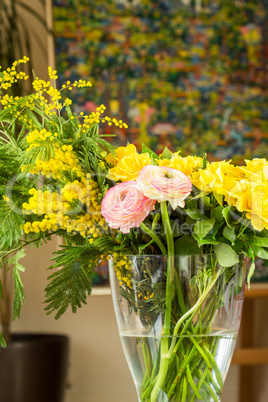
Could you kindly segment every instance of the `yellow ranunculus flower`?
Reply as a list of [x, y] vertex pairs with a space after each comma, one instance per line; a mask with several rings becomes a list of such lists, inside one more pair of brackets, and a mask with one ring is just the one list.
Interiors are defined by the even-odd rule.
[[263, 184], [259, 182], [256, 186], [253, 185], [252, 188], [250, 200], [250, 210], [247, 212], [246, 217], [251, 220], [252, 225], [256, 230], [260, 231], [264, 228], [268, 229], [268, 183]]
[[116, 166], [118, 162], [119, 162], [126, 156], [134, 154], [137, 154], [136, 147], [132, 144], [130, 144], [125, 147], [118, 147], [115, 152], [115, 155], [111, 154], [113, 153], [108, 154], [106, 158], [106, 162], [114, 166]]
[[159, 160], [159, 166], [169, 167], [180, 171], [189, 177], [194, 171], [202, 167], [202, 158], [193, 156], [182, 157], [178, 154], [174, 154], [174, 155], [171, 159], [167, 159]]
[[251, 205], [252, 187], [251, 183], [245, 180], [236, 181], [232, 180], [234, 181], [230, 181], [229, 186], [230, 187], [226, 189], [225, 201], [230, 205], [232, 205], [236, 207], [238, 211], [243, 212], [248, 211], [251, 209]]
[[150, 164], [150, 154], [146, 153], [141, 154], [133, 153], [122, 158], [115, 167], [109, 170], [107, 177], [112, 180], [119, 181], [129, 181], [134, 180], [138, 177], [139, 173], [143, 167]]
[[234, 166], [228, 162], [222, 161], [224, 162], [215, 162], [207, 165], [206, 169], [201, 169], [197, 172], [192, 172], [192, 181], [195, 186], [201, 190], [207, 192], [215, 192], [222, 195], [226, 195], [230, 189], [230, 187], [234, 186], [236, 182], [241, 180], [244, 178], [244, 174], [239, 166]]
[[171, 159], [160, 159], [156, 162], [158, 162], [159, 166], [170, 167], [171, 165]]
[[259, 181], [260, 182], [266, 182], [268, 178], [268, 163], [266, 159], [262, 158], [263, 159], [256, 158], [252, 160], [245, 160], [246, 164], [247, 165], [240, 168], [242, 169], [244, 173], [248, 180], [255, 182]]
[[264, 226], [268, 230], [268, 183], [264, 184], [260, 182], [258, 183], [242, 179], [243, 180], [234, 180], [229, 182], [229, 188], [226, 188], [225, 201], [230, 205], [234, 206], [238, 211], [242, 212], [246, 212], [246, 218], [251, 220], [251, 223], [254, 228], [259, 231], [263, 230]]

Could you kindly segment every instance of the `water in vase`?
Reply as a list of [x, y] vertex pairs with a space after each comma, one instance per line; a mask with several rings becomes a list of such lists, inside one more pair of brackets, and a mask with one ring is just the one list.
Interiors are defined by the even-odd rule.
[[[200, 335], [196, 336], [177, 336], [174, 351], [170, 359], [163, 384], [159, 389], [156, 402], [171, 402], [220, 401], [223, 385], [230, 365], [236, 342], [236, 333], [226, 331], [214, 330], [208, 335], [204, 336]], [[125, 331], [120, 333], [122, 343], [131, 373], [135, 383], [138, 393], [140, 402], [151, 402], [152, 391], [157, 380], [157, 376], [160, 369], [161, 339], [160, 337], [145, 335], [140, 332], [130, 331]], [[171, 344], [171, 336], [168, 343]]]

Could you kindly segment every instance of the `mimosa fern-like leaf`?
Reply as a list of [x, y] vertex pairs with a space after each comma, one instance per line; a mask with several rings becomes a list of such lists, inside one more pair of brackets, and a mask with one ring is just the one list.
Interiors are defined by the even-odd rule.
[[96, 251], [96, 255], [92, 249], [92, 254], [88, 254], [89, 247], [85, 246], [64, 246], [61, 250], [57, 251], [54, 260], [57, 262], [50, 268], [55, 268], [57, 269], [53, 274], [48, 277], [49, 283], [45, 290], [46, 292], [46, 298], [45, 302], [47, 305], [45, 308], [47, 314], [51, 314], [52, 312], [56, 312], [55, 319], [57, 319], [71, 306], [72, 312], [76, 312], [82, 305], [87, 303], [87, 298], [91, 293], [91, 287], [92, 273], [94, 269], [98, 264], [100, 258]]
[[25, 269], [19, 262], [19, 260], [25, 256], [25, 249], [21, 249], [13, 256], [9, 259], [9, 262], [13, 265], [13, 269], [14, 291], [14, 295], [13, 316], [13, 320], [20, 317], [20, 314], [21, 308], [25, 300], [23, 284], [21, 278], [20, 273], [25, 271]]

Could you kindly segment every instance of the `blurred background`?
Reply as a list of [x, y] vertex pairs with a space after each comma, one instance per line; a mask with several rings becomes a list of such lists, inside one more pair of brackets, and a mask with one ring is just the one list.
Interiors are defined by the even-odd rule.
[[[134, 142], [139, 147], [143, 141], [157, 151], [166, 145], [173, 150], [181, 149], [183, 155], [189, 154], [202, 155], [206, 152], [210, 160], [229, 159], [241, 164], [244, 158], [267, 157], [268, 143], [268, 12], [268, 0], [215, 1], [145, 0], [29, 0], [15, 1], [0, 0], [0, 13], [6, 4], [16, 3], [19, 37], [23, 40], [22, 53], [31, 57], [32, 67], [38, 77], [48, 80], [47, 65], [51, 66], [59, 71], [59, 84], [77, 79], [88, 79], [94, 84], [90, 90], [73, 92], [73, 108], [77, 111], [89, 112], [102, 103], [106, 105], [109, 114], [122, 119], [129, 125], [129, 130], [118, 130], [118, 143]], [[75, 315], [68, 311], [58, 322], [51, 316], [47, 317], [43, 309], [44, 290], [52, 253], [59, 245], [56, 240], [39, 249], [29, 249], [25, 261], [26, 271], [23, 275], [26, 299], [21, 316], [11, 328], [15, 331], [39, 331], [68, 334], [71, 344], [66, 393], [66, 402], [137, 402], [134, 386], [121, 348], [108, 286], [96, 286], [86, 305]], [[268, 365], [253, 365], [241, 378], [242, 365], [231, 365], [225, 386], [222, 402], [241, 402], [241, 388], [250, 384], [254, 397], [251, 402], [266, 402], [268, 393]], [[268, 346], [268, 298], [257, 298], [252, 305], [252, 346], [263, 348]], [[267, 287], [267, 268], [260, 263], [257, 281]], [[107, 132], [109, 127], [101, 127]]]

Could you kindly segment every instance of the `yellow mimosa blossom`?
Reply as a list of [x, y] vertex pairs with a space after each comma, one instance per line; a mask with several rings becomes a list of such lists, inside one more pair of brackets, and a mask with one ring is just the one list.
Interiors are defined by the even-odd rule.
[[132, 284], [131, 281], [132, 277], [132, 273], [131, 266], [127, 258], [128, 257], [115, 257], [116, 252], [115, 254], [114, 252], [114, 268], [116, 275], [120, 282], [120, 285], [126, 284], [129, 288], [132, 288]]
[[19, 72], [16, 71], [16, 67], [20, 64], [26, 63], [30, 59], [26, 56], [23, 57], [23, 58], [13, 62], [12, 67], [2, 71], [3, 76], [1, 77], [0, 78], [0, 88], [2, 88], [6, 90], [11, 87], [13, 83], [17, 82], [19, 80], [27, 80], [29, 76], [25, 74], [27, 73], [21, 71]]
[[[23, 214], [33, 213], [40, 216], [45, 215], [41, 221], [35, 221], [31, 223], [27, 222], [24, 226], [24, 232], [27, 233], [33, 232], [38, 233], [41, 231], [55, 231], [59, 229], [65, 230], [69, 233], [79, 233], [81, 236], [89, 238], [89, 242], [92, 243], [93, 239], [102, 236], [101, 227], [104, 231], [107, 226], [105, 220], [101, 214], [101, 209], [99, 201], [100, 191], [96, 182], [91, 177], [88, 173], [86, 177], [82, 177], [81, 181], [77, 180], [68, 183], [62, 188], [60, 193], [48, 191], [37, 190], [33, 188], [29, 190], [30, 197], [27, 203], [23, 203]], [[79, 203], [74, 206], [72, 203], [78, 201]]]
[[[44, 129], [42, 131], [34, 130], [27, 135], [26, 140], [29, 145], [27, 152], [34, 148], [38, 148], [41, 144], [45, 142], [49, 142], [53, 144], [54, 150], [54, 155], [47, 160], [43, 160], [42, 157], [39, 157], [38, 156], [33, 169], [31, 169], [30, 173], [35, 174], [40, 174], [48, 178], [60, 179], [64, 177], [64, 172], [72, 171], [74, 173], [79, 177], [82, 177], [84, 174], [80, 165], [79, 164], [79, 160], [73, 151], [72, 145], [61, 145], [55, 140], [56, 134], [53, 134]], [[22, 171], [26, 170], [27, 166], [23, 166]]]

